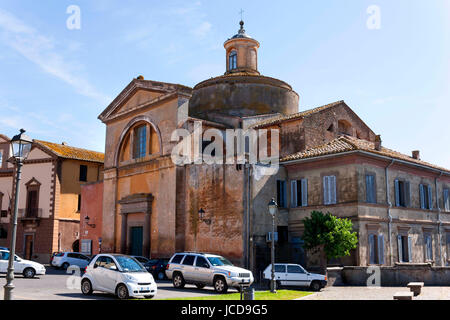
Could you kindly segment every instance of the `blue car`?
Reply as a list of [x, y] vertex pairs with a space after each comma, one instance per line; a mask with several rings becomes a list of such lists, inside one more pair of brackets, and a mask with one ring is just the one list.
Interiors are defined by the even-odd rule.
[[0, 247], [0, 250], [8, 250], [9, 252], [9, 248], [4, 247]]

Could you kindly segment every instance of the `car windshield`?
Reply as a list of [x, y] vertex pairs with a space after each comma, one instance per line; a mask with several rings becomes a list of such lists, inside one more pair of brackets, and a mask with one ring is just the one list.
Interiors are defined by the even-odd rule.
[[233, 266], [233, 265], [230, 261], [223, 257], [219, 256], [214, 256], [216, 257], [209, 257], [207, 258], [213, 267], [214, 266]]
[[125, 256], [115, 256], [115, 258], [118, 263], [124, 272], [147, 272], [145, 268], [134, 258]]

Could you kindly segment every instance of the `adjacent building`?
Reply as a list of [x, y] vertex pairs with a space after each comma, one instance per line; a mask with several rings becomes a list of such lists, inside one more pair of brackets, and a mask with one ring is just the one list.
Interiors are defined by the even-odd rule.
[[[16, 252], [25, 258], [47, 263], [52, 253], [58, 251], [79, 251], [79, 231], [81, 202], [81, 185], [90, 182], [101, 180], [104, 154], [101, 153], [69, 146], [65, 143], [60, 144], [37, 140], [33, 140], [32, 148], [28, 157], [23, 166], [20, 184], [20, 191], [18, 210], [18, 222]], [[10, 156], [8, 145], [9, 139], [1, 135], [0, 147], [3, 152], [4, 165], [0, 173], [0, 195], [3, 195], [2, 208], [2, 215], [0, 227], [3, 233], [0, 239], [0, 246], [9, 247], [10, 239], [10, 233], [11, 210], [15, 195], [15, 168], [11, 163], [6, 161]]]

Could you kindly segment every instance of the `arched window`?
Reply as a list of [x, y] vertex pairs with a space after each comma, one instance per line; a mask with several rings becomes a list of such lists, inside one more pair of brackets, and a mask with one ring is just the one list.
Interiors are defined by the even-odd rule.
[[234, 50], [232, 50], [229, 55], [229, 70], [232, 70], [237, 68], [237, 52]]

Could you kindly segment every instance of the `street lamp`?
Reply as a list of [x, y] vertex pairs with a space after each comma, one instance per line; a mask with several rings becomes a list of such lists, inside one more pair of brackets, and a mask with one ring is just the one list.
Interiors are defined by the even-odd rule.
[[10, 253], [6, 279], [8, 281], [4, 287], [4, 300], [12, 300], [12, 292], [15, 287], [13, 284], [14, 276], [14, 268], [15, 252], [16, 240], [17, 226], [18, 204], [21, 175], [21, 170], [24, 162], [30, 153], [32, 145], [32, 139], [25, 135], [25, 130], [21, 129], [19, 134], [13, 137], [11, 141], [11, 146], [12, 156], [14, 159], [17, 167], [15, 195], [14, 200], [14, 210], [12, 220], [12, 231], [10, 247]]
[[199, 220], [206, 223], [206, 224], [210, 225], [211, 223], [211, 219], [205, 219], [205, 214], [206, 212], [202, 209], [204, 208], [200, 208], [200, 210], [198, 212]]
[[269, 213], [272, 217], [272, 222], [271, 253], [271, 278], [270, 289], [271, 293], [276, 293], [275, 271], [274, 269], [275, 249], [275, 214], [276, 216], [278, 206], [274, 198], [272, 198], [270, 202], [268, 204], [268, 209]]

